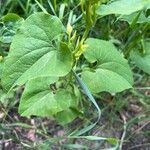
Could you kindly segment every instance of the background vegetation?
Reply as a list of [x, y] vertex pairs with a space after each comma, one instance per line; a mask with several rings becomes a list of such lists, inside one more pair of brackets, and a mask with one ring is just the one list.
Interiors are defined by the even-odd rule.
[[[143, 67], [137, 67], [137, 62], [129, 60], [130, 65], [133, 71], [134, 83], [134, 88], [115, 94], [110, 94], [105, 92], [95, 95], [95, 98], [102, 112], [102, 115], [100, 120], [95, 127], [95, 128], [89, 131], [83, 136], [70, 137], [69, 135], [74, 131], [78, 131], [83, 128], [84, 129], [97, 118], [97, 111], [89, 101], [85, 101], [84, 105], [83, 114], [81, 111], [81, 116], [70, 123], [62, 126], [57, 121], [52, 118], [46, 117], [40, 117], [32, 116], [31, 118], [21, 117], [18, 113], [18, 108], [19, 102], [23, 89], [14, 90], [8, 95], [0, 84], [0, 149], [4, 150], [37, 149], [61, 149], [59, 150], [68, 149], [92, 149], [96, 150], [103, 149], [107, 149], [140, 150], [150, 150], [150, 82], [149, 69], [147, 69], [150, 65], [144, 69], [138, 69]], [[57, 1], [57, 5], [55, 5], [55, 1], [47, 0], [41, 0], [37, 1], [33, 0], [1, 0], [0, 4], [0, 78], [1, 78], [4, 61], [9, 52], [10, 45], [13, 37], [20, 26], [22, 21], [32, 14], [36, 12], [46, 11], [53, 15], [57, 15], [61, 20], [66, 28], [67, 28], [68, 21], [72, 26], [78, 37], [82, 37], [86, 29], [85, 22], [81, 8], [81, 4], [79, 0], [61, 0]], [[130, 58], [130, 51], [136, 48], [143, 52], [145, 50], [150, 48], [148, 45], [145, 49], [145, 38], [148, 44], [149, 43], [150, 33], [150, 25], [149, 8], [145, 11], [142, 10], [134, 13], [129, 16], [120, 16], [111, 14], [103, 17], [100, 17], [91, 28], [88, 36], [100, 39], [112, 41], [119, 50], [123, 52], [126, 58]], [[80, 63], [81, 67], [84, 60], [81, 59]], [[107, 1], [103, 1], [105, 4]]]

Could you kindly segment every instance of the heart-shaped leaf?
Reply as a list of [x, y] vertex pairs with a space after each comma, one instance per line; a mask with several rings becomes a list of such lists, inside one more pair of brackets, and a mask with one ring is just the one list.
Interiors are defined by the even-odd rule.
[[132, 60], [133, 61], [134, 61], [137, 66], [145, 72], [149, 74], [150, 74], [150, 42], [148, 41], [147, 41], [144, 43], [145, 47], [144, 45], [144, 50], [145, 52], [143, 53], [139, 51], [136, 49], [135, 49], [131, 52], [130, 57]]
[[19, 107], [19, 113], [23, 116], [29, 116], [33, 115], [40, 116], [51, 116], [55, 115], [59, 112], [61, 112], [65, 110], [67, 110], [74, 105], [76, 99], [73, 99], [72, 94], [68, 91], [63, 89], [59, 89], [55, 91], [55, 89], [51, 87], [55, 86], [54, 84], [57, 80], [57, 78], [47, 77], [40, 77], [31, 80], [28, 82], [27, 83], [25, 89], [23, 93]]
[[16, 85], [21, 85], [29, 80], [37, 77], [50, 76], [63, 76], [67, 74], [71, 70], [72, 64], [72, 55], [66, 44], [64, 44], [59, 42], [61, 35], [64, 31], [64, 28], [61, 22], [57, 17], [42, 13], [37, 13], [32, 15], [28, 18], [24, 22], [15, 36], [11, 45], [10, 52], [5, 62], [4, 67], [2, 81], [3, 86], [7, 90]]
[[97, 10], [97, 14], [103, 16], [112, 14], [119, 15], [129, 15], [137, 11], [139, 11], [143, 9], [150, 3], [150, 0], [117, 0], [105, 5], [100, 5], [98, 9]]
[[85, 58], [86, 58], [89, 63], [93, 64], [93, 69], [89, 68], [84, 69], [82, 73], [82, 78], [88, 86], [93, 93], [98, 93], [104, 91], [111, 92], [120, 92], [124, 90], [132, 87], [133, 82], [132, 73], [127, 62], [128, 61], [124, 59], [111, 42], [102, 40], [95, 39], [89, 38], [91, 39], [87, 39], [85, 43], [86, 43], [87, 47], [84, 53]]

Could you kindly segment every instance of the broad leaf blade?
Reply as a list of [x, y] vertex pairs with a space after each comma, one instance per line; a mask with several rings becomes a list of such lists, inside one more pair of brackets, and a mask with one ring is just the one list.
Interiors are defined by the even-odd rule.
[[52, 91], [54, 90], [50, 88], [50, 85], [57, 81], [57, 78], [47, 77], [39, 77], [41, 78], [36, 78], [32, 80], [29, 81], [26, 85], [25, 89], [23, 93], [19, 107], [19, 113], [23, 116], [29, 116], [33, 115], [40, 116], [51, 116], [56, 114], [59, 112], [66, 110], [70, 109], [69, 108], [72, 104], [72, 97], [70, 93], [65, 90], [61, 89], [57, 91]]
[[11, 45], [10, 52], [8, 56], [4, 65], [3, 77], [2, 78], [2, 83], [5, 89], [8, 90], [13, 86], [17, 85], [21, 85], [28, 81], [29, 80], [37, 77], [48, 76], [63, 76], [67, 74], [71, 69], [72, 65], [72, 57], [71, 53], [67, 47], [63, 45], [64, 46], [59, 46], [60, 44], [58, 41], [60, 37], [60, 35], [64, 32], [64, 28], [62, 24], [58, 18], [50, 15], [42, 13], [32, 14], [29, 18], [27, 18], [15, 36]]
[[134, 61], [137, 66], [145, 72], [149, 74], [150, 74], [150, 42], [148, 41], [144, 43], [146, 44], [145, 45], [144, 49], [145, 53], [142, 54], [142, 52], [140, 52], [136, 49], [133, 50], [130, 55], [131, 60]]
[[149, 0], [117, 0], [105, 5], [100, 5], [98, 9], [97, 10], [97, 14], [103, 16], [112, 14], [119, 15], [129, 15], [133, 13], [141, 10], [145, 8], [143, 7], [146, 7], [150, 2]]
[[78, 107], [80, 99], [81, 99], [81, 95], [79, 90], [78, 87], [74, 86], [69, 87], [69, 85], [66, 90], [71, 94], [72, 99], [71, 103], [70, 108], [67, 109], [56, 114], [55, 117], [58, 122], [63, 125], [67, 124], [74, 120], [76, 117], [84, 115], [80, 112], [80, 111]]
[[74, 110], [70, 108], [70, 109], [60, 112], [55, 115], [56, 120], [60, 123], [58, 124], [64, 125], [69, 123], [79, 116], [81, 114], [76, 110]]
[[[125, 21], [126, 21], [131, 25], [134, 20], [135, 20], [139, 13], [136, 12], [130, 15], [123, 15], [117, 18], [120, 20]], [[144, 13], [145, 12], [142, 12], [136, 22], [136, 23], [140, 24], [145, 23], [150, 23], [150, 17], [146, 17]]]
[[132, 87], [133, 82], [132, 73], [127, 62], [128, 61], [124, 59], [111, 42], [95, 39], [89, 38], [91, 39], [87, 39], [86, 43], [88, 46], [85, 51], [84, 55], [88, 62], [89, 62], [93, 65], [93, 69], [89, 68], [85, 69], [82, 73], [82, 78], [93, 93], [98, 93], [104, 91], [111, 92], [109, 93], [116, 92], [120, 92], [124, 90]]

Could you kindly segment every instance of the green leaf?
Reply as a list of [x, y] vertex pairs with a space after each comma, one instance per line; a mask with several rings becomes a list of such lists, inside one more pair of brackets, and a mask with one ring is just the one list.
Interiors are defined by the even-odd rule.
[[23, 93], [19, 107], [19, 113], [23, 116], [29, 116], [33, 115], [40, 116], [51, 116], [57, 114], [57, 113], [62, 111], [67, 110], [71, 107], [74, 100], [73, 98], [72, 100], [72, 95], [68, 91], [61, 89], [54, 91], [54, 89], [52, 89], [51, 90], [50, 85], [53, 85], [57, 80], [57, 78], [47, 77], [39, 77], [41, 78], [36, 78], [31, 80], [28, 82], [27, 83], [25, 89]]
[[15, 22], [19, 20], [23, 20], [24, 19], [19, 16], [19, 15], [12, 13], [8, 13], [8, 14], [2, 17], [1, 19], [4, 23], [11, 22]]
[[57, 17], [42, 13], [36, 13], [27, 18], [20, 28], [13, 40], [11, 45], [10, 52], [5, 62], [2, 80], [2, 83], [5, 89], [8, 90], [16, 85], [21, 85], [25, 83], [29, 80], [37, 77], [50, 76], [63, 76], [67, 74], [71, 70], [72, 66], [72, 55], [66, 44], [59, 42], [62, 34], [64, 31], [64, 27], [61, 22]]
[[71, 105], [69, 109], [68, 107], [68, 109], [63, 111], [56, 114], [55, 117], [56, 119], [59, 123], [60, 124], [64, 125], [69, 123], [75, 119], [77, 117], [83, 115], [79, 110], [78, 106], [79, 102], [80, 98], [81, 100], [81, 95], [79, 90], [76, 86], [72, 86], [69, 88], [68, 86], [66, 90], [70, 93], [71, 93], [72, 99]]
[[84, 134], [94, 128], [99, 121], [101, 116], [101, 111], [96, 101], [90, 91], [86, 84], [82, 81], [82, 79], [78, 76], [74, 70], [71, 71], [73, 72], [75, 77], [76, 77], [76, 79], [78, 82], [81, 88], [83, 89], [84, 93], [94, 105], [97, 110], [97, 116], [98, 114], [96, 122], [93, 123], [85, 127], [80, 130], [75, 131], [70, 134], [70, 135], [74, 135], [78, 136]]
[[64, 125], [69, 123], [74, 120], [74, 119], [80, 115], [80, 113], [76, 110], [69, 108], [70, 109], [57, 113], [55, 117], [56, 119], [59, 123], [59, 124]]
[[2, 42], [4, 44], [10, 44], [12, 41], [12, 39], [18, 29], [24, 21], [24, 19], [13, 13], [8, 13], [7, 15], [3, 16], [0, 20], [1, 21], [3, 25], [0, 31], [1, 31], [0, 42]]
[[100, 5], [98, 9], [97, 10], [97, 14], [103, 16], [112, 14], [119, 15], [129, 15], [137, 11], [139, 11], [145, 8], [150, 2], [150, 0], [117, 0], [105, 5]]
[[[95, 136], [85, 136], [86, 139], [91, 140], [105, 140], [114, 145], [117, 145], [118, 143], [118, 139], [114, 138], [108, 138]], [[83, 135], [83, 137], [84, 137], [84, 136]]]
[[144, 44], [144, 51], [143, 53], [136, 49], [133, 50], [130, 55], [131, 60], [135, 62], [135, 63], [140, 69], [149, 74], [150, 74], [150, 42], [148, 41], [147, 40]]
[[[3, 66], [3, 60], [0, 60], [0, 80], [2, 76]], [[1, 59], [3, 59], [1, 55], [0, 58]]]
[[[123, 15], [118, 18], [119, 20], [126, 21], [130, 24], [132, 24], [132, 23], [137, 16], [139, 14], [137, 13], [137, 12], [130, 15]], [[150, 17], [146, 17], [144, 13], [142, 12], [139, 17], [136, 23], [142, 24], [143, 23], [150, 23]]]
[[69, 149], [79, 149], [88, 150], [89, 148], [87, 146], [79, 144], [63, 144], [62, 147]]
[[104, 91], [111, 92], [109, 93], [116, 92], [120, 92], [126, 89], [132, 88], [133, 80], [132, 73], [126, 59], [124, 59], [111, 42], [107, 41], [90, 38], [86, 40], [85, 44], [88, 45], [84, 53], [84, 55], [88, 62], [92, 65], [93, 65], [93, 69], [89, 68], [85, 68], [82, 73], [82, 78], [93, 93], [98, 93]]

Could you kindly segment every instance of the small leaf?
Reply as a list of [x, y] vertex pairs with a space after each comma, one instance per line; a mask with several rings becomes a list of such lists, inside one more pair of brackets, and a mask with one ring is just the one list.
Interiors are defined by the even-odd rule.
[[24, 22], [15, 36], [11, 45], [10, 52], [4, 64], [4, 68], [3, 72], [2, 83], [5, 89], [8, 90], [13, 87], [17, 85], [22, 85], [29, 80], [37, 77], [50, 76], [63, 76], [67, 74], [71, 70], [72, 66], [72, 55], [68, 47], [63, 43], [59, 43], [59, 39], [64, 31], [64, 27], [61, 22], [57, 17], [42, 13], [37, 13], [32, 15], [28, 18]]
[[1, 18], [4, 23], [13, 22], [15, 22], [19, 20], [23, 20], [23, 18], [22, 18], [16, 14], [12, 13], [9, 13]]
[[84, 69], [82, 73], [82, 78], [93, 93], [98, 93], [104, 91], [111, 92], [109, 93], [116, 92], [120, 92], [126, 89], [132, 88], [133, 80], [132, 73], [129, 66], [127, 62], [128, 61], [124, 59], [111, 42], [102, 40], [95, 39], [89, 38], [91, 39], [87, 39], [85, 43], [88, 45], [84, 53], [85, 58], [86, 58], [89, 63], [93, 64], [93, 69], [89, 68]]
[[117, 0], [105, 5], [100, 5], [98, 9], [97, 10], [97, 14], [103, 16], [112, 14], [119, 15], [129, 15], [133, 13], [141, 10], [145, 8], [150, 2], [150, 0]]
[[143, 55], [142, 52], [141, 52], [136, 49], [132, 50], [131, 54], [130, 55], [131, 60], [134, 61], [137, 66], [145, 72], [149, 74], [150, 74], [150, 42], [148, 41], [147, 41], [143, 44], [145, 45], [144, 47], [144, 51]]
[[3, 26], [1, 30], [1, 34], [2, 34], [0, 38], [0, 42], [4, 43], [5, 44], [10, 44], [12, 41], [12, 39], [18, 29], [24, 21], [25, 20], [16, 14], [12, 13], [8, 13], [8, 14], [3, 16], [0, 20], [1, 21], [2, 21]]
[[57, 78], [47, 77], [39, 77], [41, 78], [36, 78], [32, 80], [29, 81], [26, 85], [25, 89], [23, 93], [19, 107], [19, 113], [23, 116], [29, 116], [33, 115], [40, 116], [51, 116], [57, 114], [57, 113], [68, 109], [72, 104], [72, 97], [70, 93], [65, 90], [61, 89], [56, 91], [52, 91], [55, 89], [50, 89], [50, 84], [52, 84], [57, 81]]

